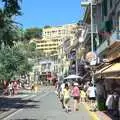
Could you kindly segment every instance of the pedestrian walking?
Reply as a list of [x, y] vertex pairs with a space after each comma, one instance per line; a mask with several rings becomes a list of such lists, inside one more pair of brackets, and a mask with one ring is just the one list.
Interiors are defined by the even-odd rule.
[[79, 101], [83, 102], [86, 102], [86, 96], [87, 98], [85, 90], [81, 89], [83, 90], [80, 90], [80, 96], [81, 100]]
[[65, 87], [63, 91], [64, 104], [66, 111], [67, 112], [69, 112], [69, 106], [70, 94], [70, 90], [68, 84], [66, 82]]
[[8, 86], [9, 95], [12, 96], [13, 94], [13, 90], [14, 92], [13, 87], [13, 82], [10, 82]]
[[79, 109], [79, 105], [80, 95], [80, 91], [78, 86], [79, 84], [78, 83], [74, 83], [74, 88], [73, 86], [72, 94], [74, 101], [74, 111], [78, 111]]
[[90, 105], [91, 109], [89, 110], [93, 110], [94, 106], [95, 108], [96, 95], [96, 88], [92, 85], [94, 84], [90, 83], [88, 88], [86, 92], [87, 92], [87, 95], [90, 102]]
[[61, 84], [60, 89], [60, 100], [62, 104], [62, 108], [64, 109], [65, 108], [64, 105], [64, 98], [63, 93], [65, 86], [65, 81]]

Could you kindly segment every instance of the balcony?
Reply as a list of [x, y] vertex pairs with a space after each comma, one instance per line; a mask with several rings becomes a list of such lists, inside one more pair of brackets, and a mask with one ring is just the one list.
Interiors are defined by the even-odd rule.
[[108, 40], [106, 40], [97, 48], [96, 52], [98, 55], [104, 51], [108, 48], [113, 48], [111, 49], [115, 48], [119, 48], [120, 44], [120, 31], [116, 32], [118, 31], [115, 31], [111, 34], [109, 42]]
[[[91, 25], [86, 25], [84, 34], [83, 35], [83, 39], [85, 40], [87, 36], [87, 35], [91, 33]], [[97, 25], [95, 23], [93, 26], [93, 33], [97, 33]]]

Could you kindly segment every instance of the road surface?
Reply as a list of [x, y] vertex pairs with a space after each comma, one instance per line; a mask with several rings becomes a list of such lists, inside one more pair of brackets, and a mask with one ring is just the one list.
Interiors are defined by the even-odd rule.
[[29, 97], [29, 102], [28, 102], [20, 107], [16, 108], [17, 110], [17, 111], [11, 114], [5, 118], [3, 119], [6, 120], [92, 120], [89, 115], [83, 104], [80, 104], [80, 110], [75, 112], [72, 111], [68, 113], [66, 113], [64, 109], [62, 109], [60, 102], [55, 93], [53, 88], [47, 90], [43, 92], [45, 93], [39, 94], [36, 96], [30, 99]]

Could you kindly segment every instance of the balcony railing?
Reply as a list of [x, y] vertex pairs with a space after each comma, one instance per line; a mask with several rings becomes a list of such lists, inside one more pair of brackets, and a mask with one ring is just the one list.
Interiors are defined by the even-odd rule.
[[120, 31], [116, 32], [118, 31], [114, 31], [111, 36], [110, 39], [110, 43], [108, 43], [108, 40], [106, 40], [97, 48], [96, 52], [98, 55], [102, 52], [109, 47], [115, 42], [118, 41], [116, 42], [120, 42]]
[[[87, 35], [91, 33], [91, 25], [86, 25], [84, 34], [83, 35], [84, 40], [85, 39]], [[95, 23], [93, 26], [93, 33], [97, 33], [97, 25]]]

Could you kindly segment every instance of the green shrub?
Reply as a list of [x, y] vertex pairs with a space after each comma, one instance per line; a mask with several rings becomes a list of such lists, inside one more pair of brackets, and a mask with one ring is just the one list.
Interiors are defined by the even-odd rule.
[[106, 110], [105, 100], [98, 100], [97, 104], [98, 110], [102, 111]]

